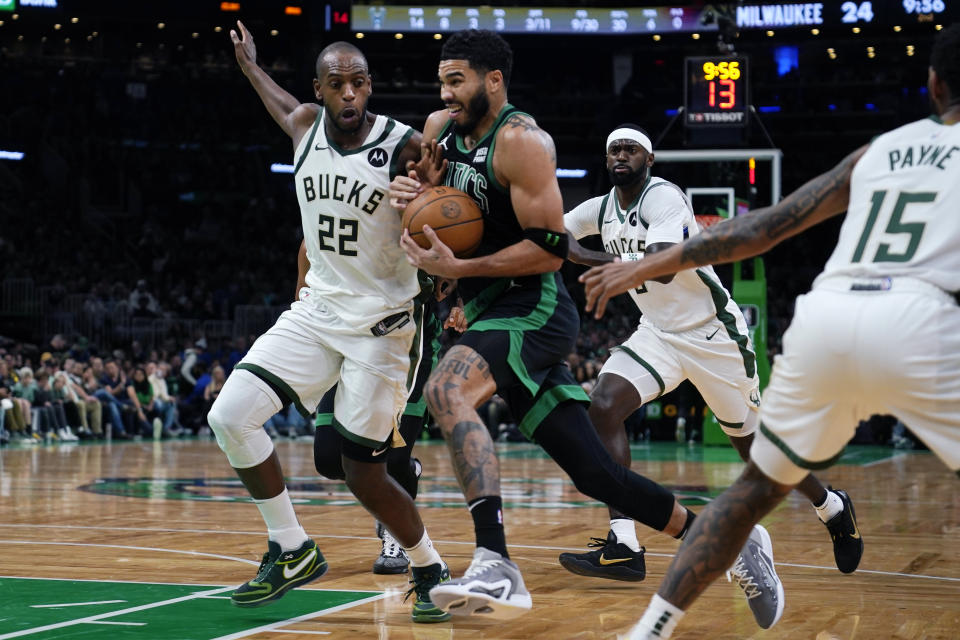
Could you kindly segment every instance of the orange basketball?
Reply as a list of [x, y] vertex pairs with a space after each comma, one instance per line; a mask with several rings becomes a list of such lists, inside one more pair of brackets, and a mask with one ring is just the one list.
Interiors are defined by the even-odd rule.
[[430, 248], [430, 242], [421, 229], [426, 225], [435, 231], [441, 241], [451, 249], [458, 258], [468, 257], [476, 251], [482, 239], [484, 225], [482, 212], [474, 200], [464, 192], [447, 186], [439, 186], [428, 189], [408, 204], [402, 216], [402, 224], [416, 243], [423, 248]]

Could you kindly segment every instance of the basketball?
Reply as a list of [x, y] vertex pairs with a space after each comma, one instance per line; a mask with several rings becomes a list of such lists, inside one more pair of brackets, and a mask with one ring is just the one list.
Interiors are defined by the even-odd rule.
[[430, 242], [423, 232], [423, 226], [427, 225], [434, 230], [441, 241], [450, 248], [458, 258], [468, 257], [476, 251], [482, 238], [484, 225], [482, 212], [472, 198], [462, 191], [446, 186], [439, 186], [428, 189], [408, 204], [403, 214], [402, 224], [416, 243], [423, 248], [430, 248]]

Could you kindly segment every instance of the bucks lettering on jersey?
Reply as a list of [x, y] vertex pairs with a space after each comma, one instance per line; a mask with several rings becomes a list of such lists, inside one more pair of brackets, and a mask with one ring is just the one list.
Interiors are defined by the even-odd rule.
[[[628, 253], [644, 254], [646, 245], [664, 242], [675, 243], [700, 232], [688, 199], [676, 185], [660, 178], [650, 177], [635, 200], [625, 207], [621, 207], [614, 187], [608, 194], [588, 200], [564, 215], [565, 228], [576, 238], [600, 234], [606, 252], [617, 255]], [[667, 284], [651, 281], [628, 293], [643, 314], [643, 320], [664, 331], [677, 332], [693, 328], [721, 314], [741, 315], [740, 311], [720, 282], [710, 266], [692, 270], [681, 271]]]
[[305, 279], [312, 292], [338, 315], [361, 328], [371, 326], [387, 315], [411, 308], [411, 301], [420, 291], [416, 269], [409, 264], [399, 244], [401, 217], [397, 210], [389, 206], [388, 192], [390, 179], [397, 171], [399, 154], [413, 133], [412, 129], [384, 116], [378, 116], [364, 144], [355, 149], [345, 150], [326, 137], [324, 125], [324, 110], [321, 110], [309, 135], [304, 137], [296, 151], [295, 183], [301, 212], [306, 251], [310, 266]]
[[[472, 197], [484, 214], [484, 230], [481, 242], [475, 256], [489, 255], [518, 242], [523, 236], [523, 230], [518, 221], [511, 202], [508, 189], [498, 181], [494, 174], [493, 162], [497, 133], [509, 116], [516, 114], [527, 115], [506, 103], [493, 125], [471, 150], [467, 148], [462, 137], [454, 130], [452, 122], [448, 122], [437, 138], [448, 162], [443, 184], [462, 190]], [[486, 278], [466, 278], [459, 281], [458, 290], [464, 301], [468, 302], [484, 290], [493, 285], [496, 279]], [[516, 286], [540, 287], [540, 275], [512, 279]]]
[[850, 202], [836, 248], [825, 266], [824, 275], [842, 275], [866, 277], [910, 276], [922, 279], [948, 291], [960, 291], [960, 219], [957, 214], [960, 209], [960, 125], [945, 125], [936, 117], [911, 123], [877, 137], [857, 163], [851, 175]]

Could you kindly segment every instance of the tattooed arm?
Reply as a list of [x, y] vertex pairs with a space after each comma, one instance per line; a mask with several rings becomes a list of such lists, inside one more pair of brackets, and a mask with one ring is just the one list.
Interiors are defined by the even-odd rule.
[[595, 317], [601, 318], [609, 298], [642, 285], [645, 281], [699, 266], [742, 260], [763, 253], [779, 243], [830, 217], [846, 211], [849, 201], [850, 177], [854, 167], [868, 147], [864, 146], [848, 156], [830, 171], [815, 178], [792, 193], [779, 203], [718, 224], [684, 242], [637, 262], [617, 263], [594, 268], [581, 276], [580, 281], [585, 283], [588, 311], [595, 309]]

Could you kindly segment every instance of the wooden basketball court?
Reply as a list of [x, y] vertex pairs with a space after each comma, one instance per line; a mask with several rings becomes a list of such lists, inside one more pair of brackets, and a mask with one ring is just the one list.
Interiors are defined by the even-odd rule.
[[[583, 549], [591, 536], [606, 536], [607, 511], [577, 492], [559, 468], [532, 444], [500, 445], [507, 533], [513, 559], [520, 565], [535, 605], [530, 613], [508, 624], [465, 618], [429, 626], [410, 623], [406, 576], [375, 576], [369, 571], [379, 549], [371, 520], [342, 484], [315, 476], [310, 442], [276, 442], [301, 521], [326, 554], [331, 570], [320, 580], [268, 606], [251, 610], [234, 608], [227, 600], [231, 588], [253, 576], [265, 547], [265, 529], [256, 510], [212, 439], [3, 449], [0, 460], [0, 639], [101, 638], [168, 640], [362, 638], [415, 640], [547, 638], [551, 640], [616, 638], [639, 618], [678, 545], [674, 539], [640, 528], [640, 540], [647, 550], [648, 580], [637, 584], [583, 578], [565, 572], [556, 561], [560, 551]], [[712, 586], [688, 613], [674, 638], [744, 638], [844, 640], [960, 638], [960, 481], [929, 453], [851, 447], [840, 463], [820, 476], [853, 497], [866, 550], [858, 572], [843, 576], [834, 566], [828, 532], [802, 497], [795, 494], [764, 521], [773, 538], [776, 565], [787, 592], [783, 619], [770, 631], [759, 630], [738, 588], [723, 581]], [[463, 573], [473, 551], [473, 527], [442, 443], [420, 443], [415, 451], [425, 468], [418, 501], [429, 532], [455, 575]], [[730, 484], [742, 468], [733, 450], [658, 443], [634, 448], [634, 468], [701, 504]]]

